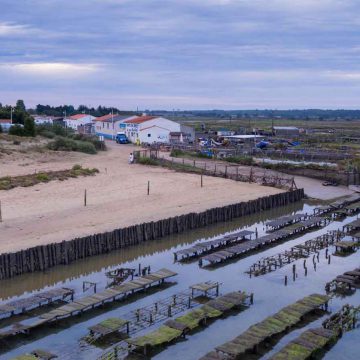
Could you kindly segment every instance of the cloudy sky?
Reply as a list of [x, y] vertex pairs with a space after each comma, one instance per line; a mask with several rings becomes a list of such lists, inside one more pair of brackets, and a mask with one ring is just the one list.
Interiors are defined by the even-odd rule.
[[38, 103], [57, 105], [64, 103], [117, 106], [124, 109], [174, 109], [333, 108], [360, 108], [360, 2], [355, 0], [22, 0], [0, 0], [0, 101], [4, 104], [14, 103], [18, 98], [24, 99], [27, 105], [32, 106]]

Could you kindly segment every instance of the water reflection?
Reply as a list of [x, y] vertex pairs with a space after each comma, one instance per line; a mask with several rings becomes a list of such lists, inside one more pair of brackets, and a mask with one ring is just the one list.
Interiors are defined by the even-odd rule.
[[87, 258], [65, 266], [58, 266], [49, 270], [40, 273], [26, 274], [12, 279], [8, 279], [0, 281], [0, 299], [4, 300], [14, 296], [18, 296], [35, 290], [39, 290], [45, 287], [63, 284], [81, 277], [90, 277], [96, 273], [117, 265], [134, 261], [140, 257], [148, 256], [167, 251], [175, 246], [184, 245], [188, 245], [198, 239], [203, 239], [212, 237], [241, 228], [264, 222], [270, 219], [276, 218], [287, 214], [291, 212], [296, 212], [302, 210], [304, 205], [301, 201], [287, 206], [236, 219], [228, 222], [211, 225], [204, 228], [194, 230], [179, 234], [168, 236], [164, 238], [144, 243], [115, 251], [111, 253]]

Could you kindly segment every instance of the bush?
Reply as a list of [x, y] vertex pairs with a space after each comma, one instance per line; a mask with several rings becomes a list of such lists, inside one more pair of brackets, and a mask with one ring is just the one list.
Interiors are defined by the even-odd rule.
[[41, 182], [48, 182], [50, 180], [48, 175], [45, 173], [40, 173], [36, 174], [36, 179]]
[[76, 171], [77, 170], [81, 170], [82, 168], [82, 166], [78, 164], [75, 164], [72, 168], [72, 170]]
[[95, 135], [81, 134], [75, 134], [71, 135], [71, 138], [75, 140], [78, 140], [92, 143], [98, 151], [99, 150], [103, 150], [104, 148], [104, 143], [99, 140], [98, 137], [94, 136]]
[[24, 128], [20, 125], [19, 124], [15, 124], [10, 127], [9, 132], [10, 135], [21, 136], [25, 136]]
[[146, 157], [142, 157], [137, 160], [137, 163], [144, 165], [157, 166], [159, 165], [159, 162], [157, 160]]
[[24, 132], [25, 136], [28, 136], [35, 137], [36, 133], [34, 119], [29, 116], [27, 116], [24, 121]]
[[56, 135], [55, 133], [48, 130], [43, 130], [41, 133], [42, 136], [48, 138], [53, 139]]
[[3, 131], [1, 124], [0, 125], [0, 133], [4, 132]]
[[253, 165], [255, 164], [254, 159], [250, 156], [231, 156], [233, 157], [228, 157], [224, 159], [225, 161], [238, 164], [245, 165]]
[[77, 147], [77, 151], [90, 154], [96, 154], [97, 152], [96, 148], [95, 147], [92, 143], [85, 141], [76, 141]]
[[67, 138], [59, 136], [57, 137], [56, 137], [54, 141], [53, 141], [48, 144], [48, 148], [55, 151], [75, 151], [82, 152], [90, 154], [96, 154], [97, 152], [95, 147], [92, 143], [84, 141], [77, 141], [70, 138]]
[[36, 130], [37, 134], [48, 138], [54, 138], [56, 135], [65, 137], [69, 134], [68, 133], [72, 134], [72, 130], [70, 131], [66, 129], [62, 126], [58, 124], [41, 124], [43, 125], [38, 125], [36, 126]]
[[171, 157], [178, 157], [186, 155], [187, 154], [183, 151], [179, 149], [172, 149], [172, 150], [170, 154]]

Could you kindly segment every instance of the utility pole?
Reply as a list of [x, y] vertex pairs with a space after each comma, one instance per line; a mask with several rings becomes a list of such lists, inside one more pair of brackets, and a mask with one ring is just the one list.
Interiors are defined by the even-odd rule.
[[11, 125], [13, 122], [13, 113], [14, 109], [12, 106], [10, 110], [11, 114]]
[[112, 140], [114, 140], [114, 119], [113, 112], [113, 108], [111, 109], [112, 121]]

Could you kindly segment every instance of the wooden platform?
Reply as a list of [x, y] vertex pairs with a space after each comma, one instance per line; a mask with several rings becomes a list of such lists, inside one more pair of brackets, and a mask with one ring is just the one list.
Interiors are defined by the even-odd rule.
[[72, 302], [62, 306], [47, 313], [41, 315], [30, 324], [24, 325], [20, 323], [16, 324], [10, 329], [0, 330], [0, 339], [16, 335], [20, 333], [29, 333], [31, 330], [47, 323], [53, 322], [88, 311], [106, 303], [109, 303], [138, 291], [144, 290], [151, 286], [162, 283], [167, 279], [176, 275], [177, 273], [167, 269], [161, 269], [161, 270], [114, 287], [93, 295], [77, 299]]
[[261, 322], [252, 326], [242, 334], [232, 340], [221, 345], [215, 348], [215, 351], [213, 351], [201, 358], [201, 360], [227, 359], [228, 357], [233, 358], [240, 357], [244, 354], [251, 351], [255, 351], [257, 347], [267, 340], [276, 335], [282, 334], [288, 329], [295, 326], [297, 324], [302, 320], [304, 316], [327, 304], [330, 298], [325, 295], [314, 294], [300, 300], [295, 303], [284, 308], [274, 315], [267, 318]]
[[67, 298], [72, 299], [74, 294], [74, 290], [67, 288], [58, 288], [38, 293], [27, 298], [16, 300], [0, 305], [0, 318], [9, 317], [20, 314], [32, 309], [43, 306], [48, 305], [58, 300], [66, 300]]
[[203, 254], [207, 253], [226, 246], [246, 240], [251, 240], [251, 238], [254, 233], [253, 231], [246, 230], [242, 230], [235, 233], [224, 236], [219, 239], [198, 243], [190, 247], [191, 248], [184, 249], [174, 252], [174, 257], [175, 261], [183, 261], [192, 258], [197, 257]]
[[224, 248], [224, 249], [202, 257], [199, 261], [199, 266], [209, 266], [219, 264], [242, 255], [248, 252], [256, 250], [272, 244], [273, 243], [280, 241], [293, 235], [298, 234], [316, 227], [323, 226], [326, 224], [327, 220], [321, 217], [313, 216], [306, 220], [296, 223], [253, 240], [249, 241], [233, 246]]
[[326, 284], [325, 288], [327, 292], [336, 292], [340, 290], [346, 289], [348, 290], [355, 289], [359, 289], [360, 287], [360, 268], [357, 268], [352, 271], [348, 271], [346, 272], [342, 275], [337, 276], [335, 279], [330, 282]]
[[140, 351], [147, 355], [153, 348], [166, 345], [178, 339], [203, 324], [205, 325], [207, 320], [218, 318], [229, 312], [231, 309], [240, 308], [245, 305], [251, 305], [252, 299], [250, 303], [250, 296], [243, 292], [232, 292], [217, 298], [206, 303], [199, 308], [190, 311], [185, 314], [170, 321], [168, 321], [158, 329], [146, 335], [134, 338], [126, 339], [126, 342], [131, 346], [133, 351]]

